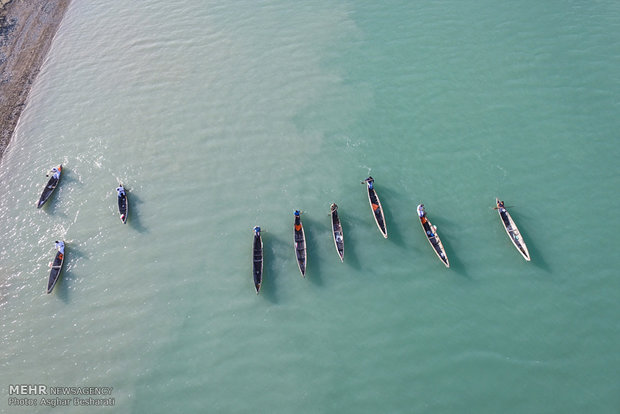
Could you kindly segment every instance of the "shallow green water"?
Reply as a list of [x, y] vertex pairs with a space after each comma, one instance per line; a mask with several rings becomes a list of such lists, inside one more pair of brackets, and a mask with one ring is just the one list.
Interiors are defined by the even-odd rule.
[[[74, 0], [33, 89], [11, 144], [0, 164], [0, 229], [6, 241], [0, 249], [1, 412], [46, 412], [51, 409], [8, 406], [9, 384], [113, 387], [114, 408], [66, 407], [63, 412], [117, 412], [498, 413], [617, 412], [620, 407], [620, 346], [617, 213], [619, 131], [620, 4], [611, 1], [500, 5], [495, 2], [331, 2], [134, 2], [122, 5]], [[533, 260], [527, 264], [510, 243], [493, 208], [495, 196], [505, 200], [527, 243]], [[434, 255], [417, 222], [415, 206], [422, 201], [441, 236], [452, 266], [447, 270]], [[252, 226], [261, 225], [265, 247], [265, 275], [261, 294], [255, 296], [251, 273]], [[307, 278], [302, 280], [294, 260], [293, 210], [302, 209], [309, 254]], [[383, 239], [373, 221], [361, 179], [372, 174], [386, 214], [389, 239]], [[56, 239], [67, 241], [64, 275], [52, 295], [44, 294]], [[62, 184], [43, 211], [34, 207], [50, 167], [63, 162]], [[341, 264], [330, 237], [329, 204], [338, 203], [345, 234], [345, 262]], [[118, 221], [114, 189], [121, 180], [129, 189], [130, 215], [127, 226]]]

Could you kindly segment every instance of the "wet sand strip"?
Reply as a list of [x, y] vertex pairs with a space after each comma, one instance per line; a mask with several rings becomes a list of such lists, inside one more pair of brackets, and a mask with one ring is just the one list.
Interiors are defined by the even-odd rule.
[[16, 125], [26, 102], [31, 86], [39, 71], [62, 19], [71, 0], [0, 0], [0, 159], [4, 152], [13, 134]]

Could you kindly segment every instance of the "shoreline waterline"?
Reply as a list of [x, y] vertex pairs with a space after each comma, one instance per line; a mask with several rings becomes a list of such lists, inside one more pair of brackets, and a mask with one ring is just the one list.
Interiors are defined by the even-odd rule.
[[50, 49], [53, 39], [69, 5], [70, 0], [45, 1], [41, 0], [26, 1], [2, 0], [0, 8], [0, 160], [11, 140], [23, 109], [27, 103], [31, 87], [41, 69], [42, 64]]

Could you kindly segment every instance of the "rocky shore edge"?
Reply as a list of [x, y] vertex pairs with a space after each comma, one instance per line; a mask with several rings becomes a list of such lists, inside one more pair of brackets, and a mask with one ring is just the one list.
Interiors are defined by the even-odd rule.
[[42, 64], [50, 48], [53, 39], [71, 0], [0, 0], [0, 160], [11, 139], [15, 128], [26, 102], [32, 84], [40, 70]]

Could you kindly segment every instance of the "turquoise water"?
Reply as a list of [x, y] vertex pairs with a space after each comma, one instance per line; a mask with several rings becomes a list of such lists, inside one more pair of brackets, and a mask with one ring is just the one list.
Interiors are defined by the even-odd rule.
[[[620, 408], [620, 283], [617, 277], [620, 220], [614, 210], [619, 180], [620, 2], [529, 2], [513, 5], [490, 2], [311, 2], [142, 1], [119, 4], [73, 0], [0, 166], [0, 229], [6, 240], [0, 250], [1, 412], [50, 412], [50, 407], [9, 407], [9, 384], [113, 387], [114, 407], [62, 407], [62, 412], [380, 413], [525, 413], [617, 413]], [[527, 243], [533, 261], [525, 262], [508, 239], [493, 208], [496, 195], [505, 200]], [[422, 201], [441, 236], [452, 266], [447, 270], [432, 252], [417, 222], [415, 208]], [[251, 272], [252, 226], [261, 225], [265, 247], [265, 273], [261, 294], [255, 296]], [[309, 254], [306, 279], [300, 277], [293, 250], [293, 210], [302, 209]], [[375, 226], [361, 180], [372, 174], [386, 214], [389, 238], [385, 241]], [[51, 295], [44, 294], [56, 239], [67, 241], [64, 275]], [[63, 162], [62, 183], [44, 210], [34, 208], [49, 168]], [[345, 236], [345, 262], [341, 264], [330, 236], [329, 204], [337, 202]], [[120, 180], [127, 186], [131, 213], [127, 226], [118, 220], [114, 190]]]

